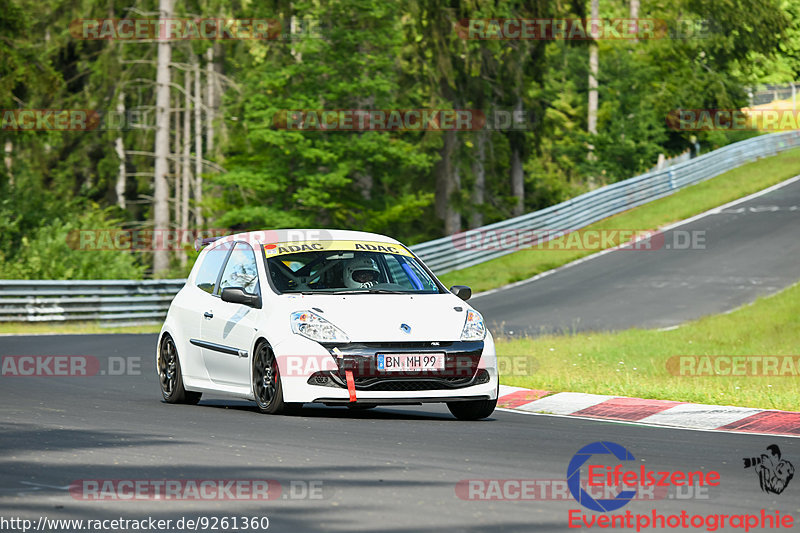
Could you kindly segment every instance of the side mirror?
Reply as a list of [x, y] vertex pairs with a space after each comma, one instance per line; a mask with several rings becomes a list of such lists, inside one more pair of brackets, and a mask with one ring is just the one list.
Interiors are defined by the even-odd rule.
[[450, 292], [451, 292], [461, 299], [467, 301], [471, 297], [472, 293], [471, 288], [467, 286], [455, 285], [450, 288]]
[[246, 293], [244, 291], [241, 287], [227, 287], [222, 290], [221, 297], [222, 301], [232, 303], [247, 305], [251, 307], [260, 308], [261, 306], [261, 300], [259, 296]]

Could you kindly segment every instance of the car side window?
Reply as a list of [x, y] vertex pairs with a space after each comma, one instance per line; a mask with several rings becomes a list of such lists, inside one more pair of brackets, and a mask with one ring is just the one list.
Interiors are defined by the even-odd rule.
[[252, 249], [247, 243], [236, 243], [236, 244], [228, 260], [220, 280], [219, 290], [221, 291], [226, 288], [231, 287], [240, 287], [247, 293], [255, 295], [259, 295], [259, 285], [255, 254]]
[[230, 249], [229, 246], [222, 245], [208, 250], [199, 269], [198, 273], [195, 279], [195, 283], [197, 287], [211, 294], [213, 294], [216, 287], [216, 283], [221, 269]]

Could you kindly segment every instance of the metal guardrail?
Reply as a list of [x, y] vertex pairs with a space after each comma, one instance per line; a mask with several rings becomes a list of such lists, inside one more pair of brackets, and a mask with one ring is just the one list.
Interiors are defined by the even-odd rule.
[[473, 244], [471, 236], [494, 232], [498, 237], [505, 231], [548, 230], [552, 231], [575, 230], [621, 212], [668, 195], [683, 187], [701, 182], [761, 157], [769, 156], [800, 145], [800, 130], [759, 136], [732, 144], [682, 163], [658, 171], [654, 171], [597, 189], [556, 205], [520, 216], [457, 234], [412, 246], [412, 250], [438, 275], [475, 265], [517, 251], [512, 247], [505, 249], [493, 249]]
[[[595, 190], [548, 208], [458, 234], [415, 245], [410, 247], [437, 275], [470, 266], [511, 253], [516, 249], [483, 249], [479, 246], [471, 247], [468, 239], [471, 232], [538, 230], [575, 230], [620, 212], [668, 195], [683, 187], [700, 182], [760, 157], [769, 156], [800, 145], [800, 130], [760, 136], [726, 146], [715, 151], [659, 171], [651, 172]], [[19, 321], [29, 322], [83, 320], [99, 320], [102, 325], [117, 325], [158, 322], [164, 318], [171, 301], [186, 281], [182, 278], [166, 280], [51, 280], [0, 280], [0, 322]]]
[[182, 279], [163, 280], [0, 280], [0, 322], [18, 321], [29, 322], [87, 320], [110, 324], [155, 322], [163, 319], [174, 296], [186, 282]]

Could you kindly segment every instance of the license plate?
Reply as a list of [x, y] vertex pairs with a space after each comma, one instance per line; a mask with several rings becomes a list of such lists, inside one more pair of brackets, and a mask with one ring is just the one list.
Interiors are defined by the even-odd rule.
[[434, 370], [445, 370], [445, 353], [426, 353], [424, 354], [377, 354], [377, 366], [378, 370], [388, 372], [398, 371], [407, 372]]

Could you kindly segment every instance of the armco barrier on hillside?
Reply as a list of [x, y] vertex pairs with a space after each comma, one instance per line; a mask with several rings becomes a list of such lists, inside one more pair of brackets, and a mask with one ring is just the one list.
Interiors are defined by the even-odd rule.
[[[698, 183], [761, 157], [770, 156], [800, 145], [800, 130], [759, 136], [735, 143], [666, 169], [651, 172], [603, 187], [551, 207], [471, 230], [485, 234], [568, 228], [573, 231], [615, 214], [668, 195], [685, 186]], [[173, 297], [186, 280], [135, 280], [51, 281], [0, 280], [0, 322], [17, 321], [35, 322], [40, 321], [94, 320], [109, 324], [155, 322], [163, 319]], [[412, 250], [426, 262], [435, 273], [440, 274], [475, 265], [516, 251], [518, 247], [492, 246], [469, 246], [468, 240], [470, 233], [466, 232], [411, 246]]]
[[[545, 230], [556, 228], [578, 229], [623, 211], [666, 196], [683, 187], [701, 182], [761, 157], [770, 156], [800, 145], [800, 130], [756, 137], [732, 144], [668, 168], [648, 173], [603, 187], [550, 207], [472, 230], [486, 233], [491, 232], [534, 230]], [[475, 265], [517, 251], [512, 247], [476, 247], [468, 245], [467, 240], [470, 234], [463, 232], [410, 247], [437, 275]]]
[[182, 279], [162, 280], [0, 280], [0, 322], [15, 321], [35, 322], [46, 321], [95, 320], [111, 323], [132, 323], [155, 322], [163, 319], [174, 296], [186, 282]]

